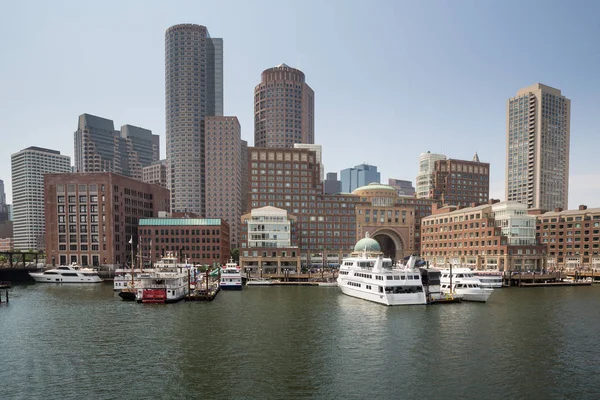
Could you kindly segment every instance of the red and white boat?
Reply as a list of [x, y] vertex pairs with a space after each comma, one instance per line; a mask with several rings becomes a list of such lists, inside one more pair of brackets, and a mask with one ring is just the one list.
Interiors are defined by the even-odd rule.
[[189, 294], [190, 284], [189, 279], [192, 266], [178, 262], [177, 258], [170, 253], [160, 261], [154, 265], [154, 271], [140, 274], [139, 279], [139, 284], [137, 288], [136, 298], [137, 302], [144, 303], [169, 303], [176, 302], [183, 299]]

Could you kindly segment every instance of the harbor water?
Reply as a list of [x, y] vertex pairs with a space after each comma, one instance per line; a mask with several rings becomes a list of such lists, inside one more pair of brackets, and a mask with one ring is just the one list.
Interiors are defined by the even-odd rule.
[[515, 288], [496, 290], [487, 304], [467, 303], [442, 305], [387, 307], [342, 295], [337, 288], [309, 287], [247, 287], [241, 292], [221, 292], [213, 302], [146, 305], [121, 301], [108, 284], [84, 285], [39, 284], [13, 287], [9, 304], [0, 304], [0, 399], [117, 399], [122, 398], [185, 399], [190, 398], [253, 399], [305, 398], [310, 399], [455, 399], [600, 399], [600, 352], [597, 338], [600, 331], [600, 286], [548, 288]]

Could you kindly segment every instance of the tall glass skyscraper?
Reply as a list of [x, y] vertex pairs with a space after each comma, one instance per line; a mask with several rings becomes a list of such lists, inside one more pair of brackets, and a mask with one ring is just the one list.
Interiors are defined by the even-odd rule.
[[570, 128], [570, 100], [561, 95], [560, 90], [538, 83], [518, 91], [516, 96], [507, 101], [507, 149], [505, 193], [507, 201], [515, 201], [526, 204], [528, 208], [537, 208], [548, 210], [559, 208], [568, 209], [568, 203]]
[[182, 24], [170, 27], [165, 33], [165, 92], [167, 183], [171, 191], [171, 210], [191, 212], [205, 216], [205, 169], [204, 164], [205, 138], [204, 117], [209, 116], [223, 116], [223, 39], [211, 38], [206, 27], [193, 24]]
[[340, 172], [341, 188], [342, 193], [351, 193], [356, 189], [360, 187], [365, 186], [371, 183], [380, 183], [380, 174], [377, 170], [377, 167], [369, 164], [361, 164], [351, 168], [344, 169]]

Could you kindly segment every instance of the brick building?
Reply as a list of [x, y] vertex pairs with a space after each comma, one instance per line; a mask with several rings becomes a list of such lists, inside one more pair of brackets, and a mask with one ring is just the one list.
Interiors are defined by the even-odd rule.
[[357, 217], [357, 228], [356, 237], [365, 237], [367, 233], [380, 244], [381, 249], [385, 256], [390, 257], [395, 260], [400, 260], [414, 253], [414, 233], [415, 225], [414, 208], [398, 202], [399, 198], [396, 189], [388, 185], [376, 183], [371, 183], [365, 186], [357, 188], [352, 193], [360, 197], [361, 201], [356, 207]]
[[432, 183], [429, 198], [435, 199], [446, 205], [467, 206], [472, 203], [481, 204], [487, 203], [489, 198], [489, 163], [481, 163], [477, 154], [475, 154], [472, 161], [450, 159], [436, 160], [432, 174]]
[[422, 219], [431, 215], [432, 213], [432, 205], [438, 201], [434, 199], [424, 198], [418, 198], [414, 196], [399, 196], [397, 200], [398, 203], [413, 208], [414, 212], [414, 252], [421, 255], [421, 223]]
[[[356, 205], [361, 202], [360, 197], [351, 194], [337, 195], [323, 195], [323, 186], [320, 180], [320, 169], [317, 155], [312, 150], [280, 148], [276, 149], [258, 148], [248, 148], [248, 187], [246, 191], [248, 198], [248, 212], [259, 207], [271, 206], [283, 209], [297, 218], [296, 227], [297, 239], [302, 265], [322, 266], [324, 262], [332, 266], [339, 264], [341, 257], [351, 252], [356, 241]], [[240, 238], [242, 242], [246, 239]]]
[[188, 218], [190, 217], [174, 218], [152, 218], [140, 219], [139, 224], [141, 244], [140, 249], [144, 263], [159, 261], [167, 252], [174, 253], [180, 260], [195, 264], [208, 265], [223, 265], [230, 259], [230, 238], [229, 225], [222, 219]]
[[448, 206], [440, 208], [433, 204], [432, 215], [423, 219], [421, 228], [422, 244], [421, 254], [424, 259], [436, 265], [444, 265], [448, 263], [467, 266], [475, 269], [510, 270], [541, 270], [545, 268], [546, 246], [536, 244], [534, 229], [535, 221], [532, 216], [527, 215], [526, 205], [514, 202], [499, 203], [493, 200], [487, 204], [463, 208]]
[[133, 236], [133, 245], [138, 244], [138, 219], [157, 216], [159, 211], [169, 211], [169, 192], [166, 188], [109, 172], [89, 173], [49, 174], [44, 176], [45, 219], [46, 227], [45, 239], [48, 263], [64, 265], [75, 262], [84, 265], [105, 265], [113, 267], [125, 265], [131, 253], [129, 241]]
[[563, 210], [559, 208], [549, 212], [542, 212], [538, 210], [530, 210], [530, 213], [536, 215], [536, 229], [539, 242], [547, 247], [547, 265], [549, 269], [600, 269], [600, 208], [588, 208], [582, 204], [577, 210]]

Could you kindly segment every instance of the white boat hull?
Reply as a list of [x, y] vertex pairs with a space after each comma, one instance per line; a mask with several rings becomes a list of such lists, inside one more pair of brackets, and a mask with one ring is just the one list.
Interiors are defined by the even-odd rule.
[[101, 283], [104, 281], [98, 276], [73, 276], [63, 276], [55, 275], [49, 276], [42, 273], [28, 273], [36, 282], [43, 283]]
[[249, 281], [251, 280], [247, 281], [246, 285], [251, 285], [264, 286], [268, 286], [272, 285], [272, 283], [271, 281], [263, 280]]
[[240, 281], [238, 282], [229, 282], [225, 283], [221, 282], [220, 285], [220, 289], [225, 290], [242, 290], [242, 282]]
[[480, 302], [487, 302], [490, 296], [493, 292], [493, 289], [489, 288], [482, 288], [478, 289], [471, 290], [467, 289], [456, 289], [455, 291], [456, 295], [462, 296], [463, 301]]
[[337, 282], [343, 294], [361, 299], [370, 301], [381, 304], [390, 306], [401, 305], [422, 305], [427, 304], [425, 294], [422, 292], [415, 293], [393, 294], [377, 293], [377, 292], [366, 290], [345, 285], [343, 282]]

